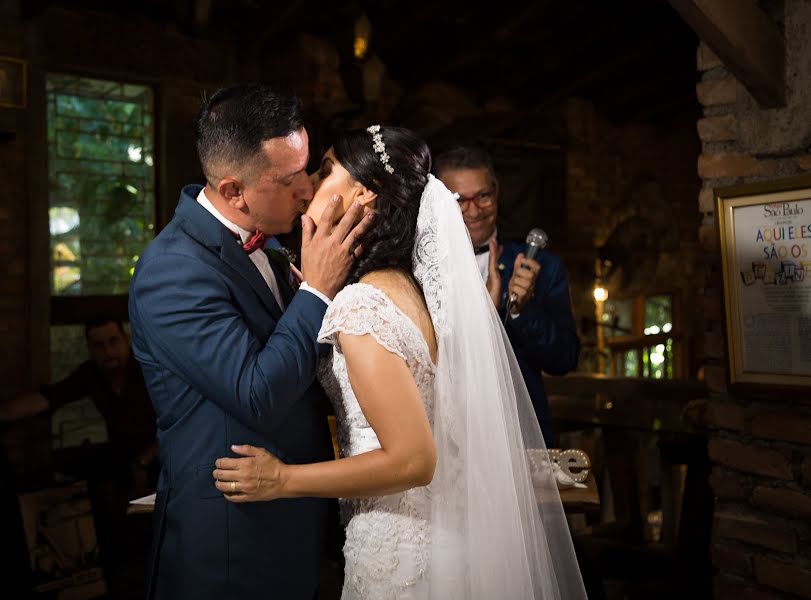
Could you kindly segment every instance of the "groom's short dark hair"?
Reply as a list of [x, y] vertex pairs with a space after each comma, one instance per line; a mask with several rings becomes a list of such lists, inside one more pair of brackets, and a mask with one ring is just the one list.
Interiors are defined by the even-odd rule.
[[258, 159], [262, 158], [261, 147], [264, 141], [277, 137], [284, 137], [302, 128], [304, 124], [300, 102], [297, 98], [276, 93], [269, 86], [256, 84], [245, 84], [220, 89], [204, 101], [197, 118], [195, 126], [197, 148], [201, 166], [206, 177], [212, 185], [215, 178], [225, 175], [221, 170], [231, 168], [255, 167]]

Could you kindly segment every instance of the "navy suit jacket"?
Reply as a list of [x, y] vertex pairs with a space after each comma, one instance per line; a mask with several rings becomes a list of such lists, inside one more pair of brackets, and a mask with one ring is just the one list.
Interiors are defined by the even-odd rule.
[[[580, 344], [572, 311], [569, 284], [566, 271], [560, 259], [549, 251], [541, 250], [535, 259], [542, 265], [536, 284], [534, 296], [523, 309], [518, 317], [506, 319], [505, 327], [527, 386], [547, 447], [554, 447], [553, 429], [541, 373], [543, 371], [555, 375], [562, 375], [576, 368], [580, 349]], [[499, 262], [505, 267], [502, 273], [502, 295], [499, 312], [504, 319], [508, 293], [508, 284], [512, 276], [515, 260], [518, 254], [526, 250], [525, 244], [510, 242], [502, 242], [503, 252]]]
[[129, 306], [134, 354], [140, 363], [157, 417], [161, 470], [154, 515], [155, 535], [147, 597], [162, 599], [312, 599], [317, 586], [327, 515], [327, 500], [309, 498], [232, 505], [215, 487], [212, 473], [217, 457], [232, 456], [231, 444], [249, 444], [266, 448], [288, 463], [309, 463], [331, 458], [331, 446], [326, 417], [326, 399], [315, 378], [320, 349], [316, 339], [327, 306], [312, 293], [293, 293], [284, 274], [273, 266], [288, 307], [283, 314], [264, 279], [229, 231], [196, 201], [201, 186], [185, 186], [173, 219], [148, 247], [137, 264], [131, 284]]

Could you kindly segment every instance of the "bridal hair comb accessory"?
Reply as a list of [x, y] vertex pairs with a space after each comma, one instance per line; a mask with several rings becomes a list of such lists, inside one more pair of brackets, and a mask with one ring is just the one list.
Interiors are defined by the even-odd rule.
[[380, 125], [373, 125], [367, 128], [367, 130], [372, 136], [374, 152], [380, 155], [380, 160], [387, 172], [392, 174], [394, 173], [394, 169], [389, 163], [390, 156], [387, 154], [385, 144], [380, 133]]

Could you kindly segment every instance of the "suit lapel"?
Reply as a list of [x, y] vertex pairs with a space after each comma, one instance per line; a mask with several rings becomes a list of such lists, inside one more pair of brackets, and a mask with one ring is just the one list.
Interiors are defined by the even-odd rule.
[[219, 249], [220, 258], [251, 286], [275, 320], [281, 319], [282, 312], [269, 287], [256, 266], [225, 226], [195, 200], [202, 187], [198, 185], [185, 186], [181, 193], [180, 201], [176, 210], [176, 217], [183, 220], [183, 229], [194, 239], [213, 250]]
[[[285, 306], [289, 306], [295, 294], [295, 290], [291, 286], [289, 278], [289, 273], [284, 273], [280, 267], [269, 255], [269, 263], [275, 275]], [[264, 249], [267, 255], [270, 252], [266, 249]]]
[[[223, 236], [220, 258], [232, 268], [249, 283], [260, 298], [265, 306], [271, 313], [274, 319], [278, 321], [282, 315], [282, 311], [275, 299], [267, 283], [253, 262], [239, 244], [223, 226]], [[277, 274], [277, 283], [279, 278]]]

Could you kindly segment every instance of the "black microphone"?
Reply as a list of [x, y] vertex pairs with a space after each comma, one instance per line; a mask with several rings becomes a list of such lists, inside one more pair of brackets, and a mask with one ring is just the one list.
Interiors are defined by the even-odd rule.
[[[525, 258], [535, 260], [539, 251], [547, 247], [549, 242], [549, 238], [545, 231], [540, 228], [534, 228], [527, 234], [526, 243]], [[509, 317], [512, 306], [518, 299], [516, 293], [511, 293], [507, 302], [505, 318], [505, 324]]]

